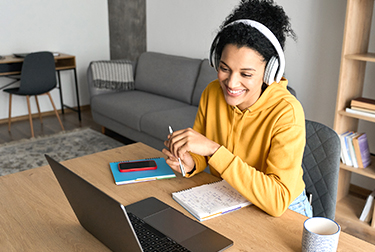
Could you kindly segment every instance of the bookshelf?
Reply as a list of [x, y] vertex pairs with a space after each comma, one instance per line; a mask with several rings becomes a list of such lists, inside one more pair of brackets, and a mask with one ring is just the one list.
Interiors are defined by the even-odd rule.
[[[374, 4], [374, 0], [347, 0], [347, 6], [344, 33], [342, 51], [340, 71], [334, 122], [334, 130], [339, 134], [343, 133], [349, 130], [357, 131], [359, 120], [364, 120], [375, 123], [375, 118], [355, 114], [346, 112], [344, 108], [349, 107], [351, 100], [362, 95], [367, 62], [368, 63], [375, 63], [375, 53], [368, 52], [370, 34]], [[356, 173], [369, 178], [375, 179], [375, 160], [372, 156], [372, 166], [363, 169], [347, 166], [341, 163], [340, 167], [338, 188], [337, 201], [343, 201], [348, 196], [350, 183], [351, 174]]]

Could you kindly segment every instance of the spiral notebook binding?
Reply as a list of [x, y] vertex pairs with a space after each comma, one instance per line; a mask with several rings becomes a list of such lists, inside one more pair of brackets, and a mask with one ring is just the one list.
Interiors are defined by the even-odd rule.
[[119, 162], [123, 163], [128, 162], [141, 161], [150, 160], [159, 159], [163, 157], [154, 157], [152, 158], [146, 158], [133, 160], [119, 161], [116, 163], [121, 163]]
[[198, 186], [189, 188], [175, 192], [176, 193], [181, 193], [183, 192], [192, 190], [197, 187], [205, 186], [221, 182], [223, 180], [220, 180], [216, 181], [208, 183]]
[[224, 179], [216, 181], [208, 183], [207, 182], [208, 185], [218, 183], [222, 181]]

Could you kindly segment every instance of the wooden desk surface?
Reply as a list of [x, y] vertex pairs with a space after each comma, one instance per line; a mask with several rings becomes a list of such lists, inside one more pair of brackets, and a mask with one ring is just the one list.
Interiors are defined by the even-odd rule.
[[[48, 165], [26, 171], [0, 177], [0, 246], [2, 250], [11, 251], [108, 251], [108, 249], [81, 227]], [[195, 219], [188, 212], [172, 199], [171, 193], [176, 191], [218, 180], [205, 172], [188, 179], [181, 177], [178, 173], [177, 178], [119, 186], [115, 186], [108, 163], [114, 161], [163, 156], [162, 153], [143, 144], [138, 143], [66, 161], [63, 164], [120, 202], [125, 205], [135, 202], [150, 196], [154, 196], [182, 212], [190, 218]], [[202, 223], [233, 240], [235, 245], [226, 251], [301, 251], [302, 228], [305, 217], [289, 210], [279, 218], [269, 216], [255, 206], [251, 206], [204, 222]], [[375, 246], [345, 233], [341, 232], [338, 251], [375, 251]]]
[[[23, 62], [24, 60], [24, 58], [20, 57], [16, 57], [13, 55], [5, 55], [3, 59], [0, 59], [0, 64], [15, 63], [19, 62]], [[63, 53], [59, 53], [59, 55], [53, 57], [57, 60], [62, 59], [69, 59], [73, 57], [74, 58], [75, 56]]]
[[[19, 74], [21, 73], [22, 63], [25, 59], [20, 57], [16, 57], [13, 55], [5, 55], [4, 58], [0, 59], [0, 76], [7, 75]], [[55, 62], [56, 70], [63, 70], [72, 69], [76, 68], [75, 56], [63, 53], [59, 53], [59, 55], [58, 56], [54, 56]]]

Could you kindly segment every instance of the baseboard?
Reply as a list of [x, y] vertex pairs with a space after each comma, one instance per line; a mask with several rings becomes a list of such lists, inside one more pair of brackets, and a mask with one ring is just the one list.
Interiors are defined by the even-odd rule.
[[[29, 116], [27, 115], [21, 115], [23, 116], [12, 117], [12, 122], [20, 121], [29, 120]], [[50, 116], [55, 115], [55, 113], [52, 109], [52, 111], [43, 112], [41, 113], [42, 117], [46, 116]], [[90, 109], [90, 105], [82, 105], [84, 106], [80, 106], [81, 111], [88, 110]], [[8, 123], [8, 118], [3, 118], [5, 119], [0, 119], [0, 124], [3, 124]], [[64, 111], [64, 113], [69, 113], [76, 112], [70, 109], [66, 108], [65, 108]], [[39, 118], [39, 114], [37, 113], [33, 113], [32, 116], [32, 118]], [[61, 115], [61, 109], [60, 109], [56, 111]], [[79, 108], [77, 107], [72, 107], [77, 110]]]

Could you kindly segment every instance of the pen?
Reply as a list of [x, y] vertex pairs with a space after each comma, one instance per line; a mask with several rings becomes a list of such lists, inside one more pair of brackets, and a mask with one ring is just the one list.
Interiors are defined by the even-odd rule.
[[[182, 176], [185, 177], [186, 175], [186, 174], [185, 170], [183, 166], [180, 158], [178, 158], [180, 168]], [[173, 130], [171, 126], [169, 126], [169, 133], [172, 134], [173, 134]]]

